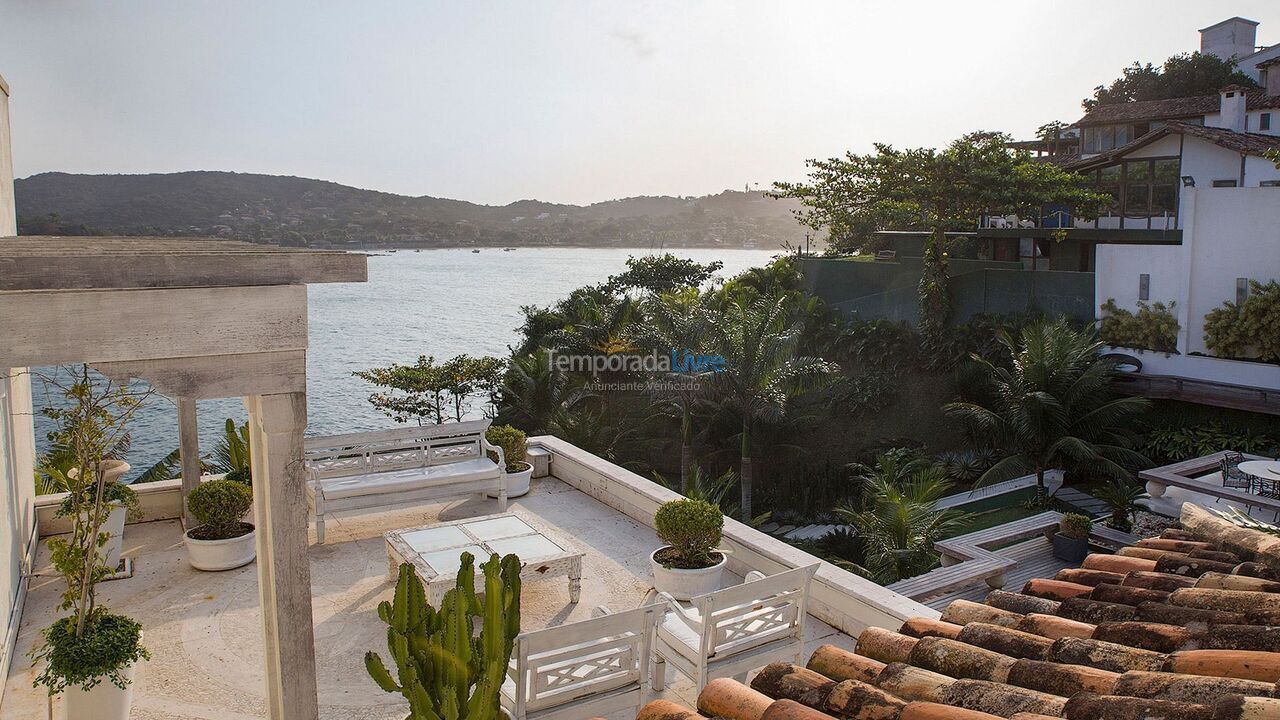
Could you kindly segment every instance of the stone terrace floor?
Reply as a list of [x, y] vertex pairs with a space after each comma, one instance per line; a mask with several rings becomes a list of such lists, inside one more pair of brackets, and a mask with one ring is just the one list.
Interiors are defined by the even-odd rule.
[[[136, 560], [134, 577], [100, 584], [99, 601], [142, 622], [152, 659], [138, 670], [132, 716], [135, 720], [239, 720], [265, 717], [262, 640], [255, 565], [220, 573], [197, 572], [187, 564], [178, 521], [161, 521], [127, 526], [123, 552]], [[408, 706], [374, 686], [363, 668], [363, 652], [372, 649], [385, 655], [385, 626], [376, 618], [376, 605], [392, 595], [383, 533], [393, 529], [495, 513], [494, 502], [469, 499], [383, 512], [341, 515], [328, 521], [326, 544], [310, 546], [320, 717], [331, 719], [403, 719]], [[652, 530], [552, 477], [535, 480], [530, 495], [511, 501], [513, 510], [560, 529], [585, 549], [581, 602], [570, 605], [565, 579], [526, 582], [523, 589], [522, 620], [527, 630], [588, 618], [597, 604], [621, 611], [639, 605], [652, 586], [648, 555], [659, 543]], [[39, 640], [39, 630], [53, 621], [61, 581], [51, 574], [46, 547], [40, 549], [38, 576], [33, 579], [0, 712], [0, 720], [44, 720], [48, 709], [43, 689], [32, 689], [34, 673], [25, 654]], [[822, 642], [852, 649], [855, 641], [811, 616], [806, 626], [805, 658]], [[693, 684], [670, 671], [665, 698], [693, 708]], [[59, 700], [54, 699], [55, 718], [60, 716]]]

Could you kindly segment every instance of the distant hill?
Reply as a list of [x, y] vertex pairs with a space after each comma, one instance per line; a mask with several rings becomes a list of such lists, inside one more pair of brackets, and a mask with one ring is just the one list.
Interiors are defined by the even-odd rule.
[[277, 244], [334, 247], [501, 245], [524, 245], [756, 247], [767, 249], [804, 241], [804, 230], [791, 216], [795, 201], [771, 199], [758, 192], [729, 191], [701, 197], [635, 197], [580, 206], [523, 200], [499, 207], [433, 197], [411, 197], [350, 187], [331, 182], [297, 177], [208, 171], [165, 174], [125, 175], [41, 174], [15, 181], [20, 234], [214, 236]]

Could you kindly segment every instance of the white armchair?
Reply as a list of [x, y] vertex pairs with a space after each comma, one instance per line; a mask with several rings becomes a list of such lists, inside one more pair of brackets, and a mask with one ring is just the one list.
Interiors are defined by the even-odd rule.
[[815, 564], [768, 576], [754, 571], [747, 576], [743, 584], [693, 598], [688, 609], [666, 593], [658, 593], [669, 610], [658, 625], [654, 646], [654, 689], [660, 691], [665, 688], [665, 667], [669, 662], [675, 670], [694, 681], [699, 693], [711, 679], [744, 675], [749, 671], [776, 661], [788, 660], [799, 663], [803, 653], [803, 632], [809, 583], [819, 566]]
[[650, 685], [649, 657], [656, 625], [664, 606], [656, 603], [615, 614], [602, 607], [595, 608], [592, 619], [520, 634], [516, 639], [511, 664], [500, 694], [501, 705], [513, 720], [578, 720], [625, 710], [634, 716], [648, 698]]

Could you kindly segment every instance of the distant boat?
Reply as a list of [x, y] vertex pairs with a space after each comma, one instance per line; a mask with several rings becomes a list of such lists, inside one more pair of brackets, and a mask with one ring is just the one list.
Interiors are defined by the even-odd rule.
[[509, 252], [515, 250], [515, 248], [509, 247], [503, 249], [504, 252]]
[[414, 249], [415, 254], [416, 253], [421, 252], [421, 249]]
[[474, 249], [470, 252], [477, 254], [481, 252], [479, 249]]

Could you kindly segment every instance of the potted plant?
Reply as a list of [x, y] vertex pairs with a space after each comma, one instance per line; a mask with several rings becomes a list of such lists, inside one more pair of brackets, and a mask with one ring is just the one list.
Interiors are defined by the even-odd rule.
[[[100, 462], [102, 473], [102, 499], [106, 506], [107, 514], [100, 530], [106, 534], [105, 542], [97, 548], [104, 564], [114, 572], [119, 569], [126, 519], [136, 519], [138, 514], [138, 500], [136, 494], [129, 486], [119, 482], [119, 478], [129, 471], [130, 464], [118, 459], [105, 459]], [[94, 497], [85, 497], [81, 503], [76, 503], [69, 493], [55, 512], [55, 517], [69, 517], [78, 512], [83, 515]], [[67, 466], [60, 475], [69, 486], [78, 483], [82, 491], [92, 496], [97, 493], [97, 485], [93, 480], [79, 484], [79, 468]], [[41, 462], [46, 474], [52, 464], [73, 462], [72, 458], [47, 456]], [[86, 528], [89, 519], [84, 517]]]
[[716, 549], [720, 542], [724, 519], [719, 507], [703, 500], [684, 498], [663, 503], [655, 514], [655, 527], [658, 537], [667, 544], [651, 553], [651, 559], [655, 588], [680, 600], [686, 600], [720, 589], [724, 566], [728, 563], [726, 554]]
[[187, 500], [187, 508], [200, 524], [184, 534], [190, 564], [196, 569], [208, 571], [220, 571], [240, 567], [253, 561], [257, 555], [255, 526], [242, 520], [252, 505], [252, 491], [249, 486], [233, 480], [219, 479], [206, 482], [191, 491]]
[[520, 497], [529, 492], [532, 469], [532, 465], [526, 461], [527, 453], [527, 437], [524, 432], [509, 425], [490, 426], [486, 433], [488, 442], [502, 449], [505, 462], [505, 480], [508, 499]]
[[59, 385], [55, 377], [48, 382], [62, 389], [66, 402], [60, 407], [45, 409], [45, 413], [58, 427], [48, 435], [52, 445], [67, 457], [65, 515], [73, 520], [71, 534], [49, 539], [52, 564], [67, 583], [59, 609], [73, 611], [42, 631], [43, 643], [31, 652], [32, 661], [45, 664], [34, 680], [52, 695], [62, 693], [64, 716], [76, 720], [126, 720], [131, 708], [131, 685], [137, 662], [148, 658], [139, 623], [96, 604], [96, 584], [116, 571], [103, 552], [113, 534], [106, 529], [110, 515], [132, 495], [116, 480], [129, 467], [120, 458], [130, 444], [126, 424], [143, 399], [108, 381], [90, 377], [85, 365], [70, 385]]
[[1084, 560], [1088, 553], [1088, 540], [1092, 527], [1092, 520], [1085, 515], [1074, 513], [1066, 513], [1060, 519], [1058, 532], [1052, 536], [1053, 552], [1053, 557], [1067, 562], [1078, 563]]

